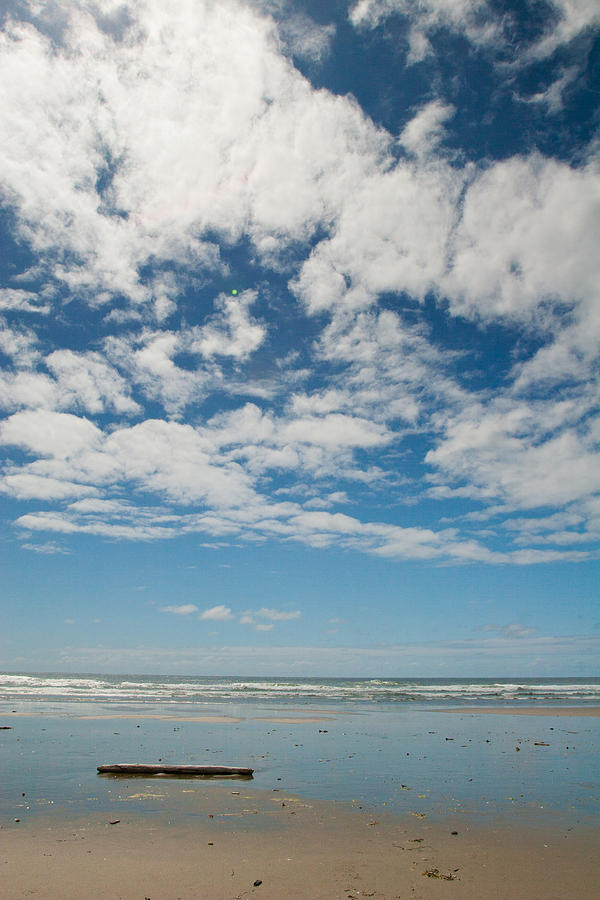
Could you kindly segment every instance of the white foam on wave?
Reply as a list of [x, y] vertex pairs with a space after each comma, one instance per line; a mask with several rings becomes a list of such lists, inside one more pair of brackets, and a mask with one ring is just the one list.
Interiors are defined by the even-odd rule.
[[0, 674], [0, 700], [51, 700], [121, 702], [127, 701], [196, 703], [205, 701], [284, 700], [316, 700], [350, 702], [362, 701], [396, 703], [443, 703], [476, 701], [505, 702], [509, 701], [559, 702], [563, 701], [600, 702], [600, 682], [569, 680], [535, 681], [457, 680], [411, 679], [287, 679], [203, 677], [187, 678], [116, 676], [21, 674]]

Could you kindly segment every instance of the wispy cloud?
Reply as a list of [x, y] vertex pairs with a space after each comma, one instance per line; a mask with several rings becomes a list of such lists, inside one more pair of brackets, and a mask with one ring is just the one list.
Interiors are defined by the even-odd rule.
[[512, 623], [505, 625], [486, 624], [481, 630], [491, 632], [505, 638], [518, 639], [528, 637], [537, 633], [539, 629], [532, 627], [528, 627], [518, 623]]
[[224, 605], [218, 605], [201, 612], [198, 618], [202, 620], [207, 620], [226, 621], [232, 619], [233, 615], [231, 609]]
[[25, 549], [36, 553], [52, 555], [56, 554], [63, 555], [71, 553], [70, 549], [63, 546], [57, 542], [53, 541], [46, 541], [38, 544], [27, 542], [23, 543], [21, 546]]
[[287, 621], [299, 619], [301, 617], [301, 613], [299, 610], [289, 611], [262, 607], [254, 613], [258, 617], [265, 618], [274, 622], [281, 621]]
[[[301, 618], [301, 610], [282, 610], [263, 607], [257, 610], [249, 610], [242, 614], [239, 619], [239, 624], [254, 626], [257, 631], [271, 631], [274, 627], [274, 623], [288, 622], [297, 620]], [[267, 619], [267, 623], [259, 621]]]
[[597, 659], [600, 648], [600, 636], [596, 634], [555, 637], [537, 636], [510, 638], [499, 636], [478, 640], [393, 644], [375, 647], [356, 646], [330, 647], [303, 645], [270, 646], [267, 654], [263, 646], [228, 646], [176, 649], [147, 647], [123, 648], [74, 647], [56, 651], [53, 658], [63, 671], [110, 671], [227, 674], [242, 669], [261, 675], [277, 675], [284, 671], [292, 675], [310, 675], [317, 671], [324, 675], [385, 676], [398, 677], [398, 660], [402, 661], [403, 671], [421, 676], [440, 676], [447, 675], [472, 677], [492, 671], [509, 671], [521, 675], [542, 676], [546, 674], [557, 674], [557, 660], [561, 661], [561, 670], [569, 674], [589, 672]]
[[188, 616], [198, 612], [198, 607], [194, 604], [188, 603], [190, 604], [172, 605], [159, 608], [161, 612], [170, 613], [181, 616]]

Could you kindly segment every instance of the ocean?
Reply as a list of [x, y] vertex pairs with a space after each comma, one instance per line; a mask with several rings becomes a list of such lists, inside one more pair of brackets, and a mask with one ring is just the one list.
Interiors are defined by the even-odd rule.
[[237, 676], [174, 676], [23, 673], [0, 673], [0, 702], [57, 703], [73, 704], [86, 702], [158, 704], [233, 704], [258, 701], [269, 704], [374, 703], [448, 706], [475, 704], [595, 705], [600, 703], [600, 678], [396, 678], [276, 678]]

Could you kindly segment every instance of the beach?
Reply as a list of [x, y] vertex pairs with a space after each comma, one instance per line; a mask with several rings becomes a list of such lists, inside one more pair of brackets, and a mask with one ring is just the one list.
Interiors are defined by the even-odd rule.
[[169, 819], [156, 822], [146, 817], [120, 813], [119, 820], [106, 815], [15, 824], [2, 830], [2, 898], [16, 900], [32, 895], [51, 900], [78, 900], [82, 897], [121, 898], [236, 900], [253, 897], [275, 900], [285, 897], [305, 900], [421, 898], [504, 898], [534, 900], [589, 898], [599, 895], [598, 830], [584, 828], [565, 830], [559, 824], [544, 828], [473, 825], [457, 815], [431, 825], [426, 819], [374, 816], [341, 804], [310, 803], [285, 793], [248, 796], [242, 787], [239, 796], [232, 796], [230, 786], [221, 789], [221, 803], [199, 806], [197, 821], [181, 820], [172, 806]]
[[475, 715], [483, 715], [487, 714], [496, 715], [511, 715], [566, 717], [574, 716], [579, 717], [596, 717], [600, 716], [600, 707], [596, 706], [578, 707], [536, 707], [528, 706], [522, 707], [505, 706], [501, 707], [470, 707], [467, 711], [464, 707], [460, 708], [441, 710], [439, 712], [445, 712]]
[[[193, 696], [185, 700], [186, 681], [169, 702], [160, 692], [172, 685], [140, 680], [144, 701], [131, 696], [132, 687], [114, 679], [115, 696], [94, 696], [100, 680], [65, 678], [62, 683], [40, 676], [33, 696], [16, 692], [0, 701], [0, 863], [2, 900], [39, 896], [47, 900], [82, 897], [169, 900], [265, 898], [349, 898], [495, 898], [499, 900], [587, 898], [600, 894], [600, 788], [597, 769], [600, 711], [592, 686], [581, 703], [542, 702], [544, 685], [535, 687], [537, 702], [464, 702], [465, 689], [443, 687], [445, 699], [429, 684], [430, 703], [393, 702], [388, 696], [398, 685], [365, 683], [364, 691], [387, 691], [384, 702], [356, 699], [360, 684], [331, 684], [315, 698], [315, 682], [295, 684], [293, 699], [289, 687], [261, 682], [259, 695], [241, 700], [239, 696], [214, 698], [215, 682], [193, 683]], [[160, 762], [169, 765], [249, 766], [254, 770], [252, 779], [97, 774], [99, 764]], [[233, 692], [248, 691], [248, 682], [235, 682]], [[342, 688], [353, 691], [351, 700], [339, 699]], [[475, 701], [483, 686], [471, 687]]]

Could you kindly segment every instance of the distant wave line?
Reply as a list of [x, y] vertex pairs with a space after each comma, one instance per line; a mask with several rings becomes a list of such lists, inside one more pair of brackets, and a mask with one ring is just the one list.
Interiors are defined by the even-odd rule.
[[600, 679], [529, 679], [500, 681], [496, 679], [370, 679], [258, 678], [170, 676], [159, 677], [67, 675], [25, 674], [0, 674], [0, 700], [13, 702], [18, 700], [92, 702], [189, 703], [244, 700], [312, 702], [321, 700], [343, 702], [420, 703], [488, 700], [495, 702], [517, 701], [556, 702], [600, 702]]

